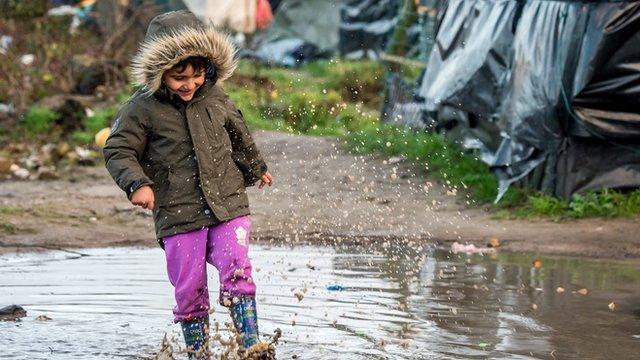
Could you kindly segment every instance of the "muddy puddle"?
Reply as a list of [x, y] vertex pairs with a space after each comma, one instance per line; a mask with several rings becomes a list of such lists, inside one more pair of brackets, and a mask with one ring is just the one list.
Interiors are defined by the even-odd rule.
[[[541, 258], [541, 268], [532, 267], [533, 255], [521, 254], [468, 255], [433, 249], [406, 251], [411, 247], [386, 244], [378, 249], [354, 247], [288, 247], [254, 245], [251, 252], [258, 289], [260, 326], [263, 333], [272, 333], [275, 328], [282, 328], [283, 336], [278, 351], [280, 359], [404, 359], [585, 359], [632, 359], [640, 352], [640, 273], [637, 268], [591, 261], [559, 258]], [[0, 358], [21, 359], [123, 359], [150, 358], [158, 348], [164, 334], [179, 337], [179, 327], [171, 323], [172, 290], [165, 276], [163, 252], [159, 249], [112, 248], [80, 250], [82, 254], [59, 252], [0, 256], [0, 305], [21, 304], [29, 314], [19, 322], [0, 322]], [[210, 289], [214, 299], [218, 282], [215, 269], [209, 267]], [[214, 321], [228, 321], [226, 310], [215, 303]], [[40, 315], [45, 315], [52, 320], [35, 320]]]

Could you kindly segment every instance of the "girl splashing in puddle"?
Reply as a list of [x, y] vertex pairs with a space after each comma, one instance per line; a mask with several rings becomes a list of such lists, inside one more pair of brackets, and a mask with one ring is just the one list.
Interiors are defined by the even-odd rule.
[[250, 358], [271, 358], [274, 350], [259, 341], [255, 298], [256, 288], [248, 255], [250, 231], [249, 206], [245, 188], [259, 182], [259, 187], [272, 184], [273, 179], [252, 139], [241, 114], [216, 83], [230, 77], [236, 66], [234, 47], [227, 38], [204, 24], [187, 10], [158, 15], [150, 24], [145, 39], [132, 63], [132, 77], [141, 87], [120, 110], [104, 149], [106, 168], [134, 205], [153, 210], [156, 233], [159, 243], [165, 250], [169, 281], [175, 288], [176, 305], [173, 311], [176, 322], [180, 322], [191, 359], [209, 358], [208, 337], [209, 292], [207, 286], [206, 263], [214, 265], [219, 272], [220, 282], [219, 302], [229, 308], [234, 326], [241, 335], [243, 352]]

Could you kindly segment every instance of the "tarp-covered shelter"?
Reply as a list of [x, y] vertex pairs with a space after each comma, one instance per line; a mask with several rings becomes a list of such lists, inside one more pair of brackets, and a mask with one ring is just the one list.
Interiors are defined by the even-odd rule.
[[[351, 59], [376, 58], [385, 50], [402, 14], [402, 0], [281, 0], [275, 12], [274, 21], [261, 39], [254, 54], [257, 58], [271, 64], [288, 66], [292, 66], [308, 60], [331, 57], [338, 55]], [[427, 27], [414, 23], [407, 31], [407, 56], [417, 56], [418, 52], [419, 37]], [[418, 4], [423, 7], [439, 3], [441, 0], [419, 0]]]
[[[430, 55], [427, 69], [412, 97], [386, 107], [391, 109], [418, 108], [433, 121], [433, 126], [467, 147], [479, 149], [483, 160], [489, 164], [500, 179], [500, 196], [514, 181], [567, 198], [573, 193], [606, 188], [632, 188], [640, 186], [640, 1], [449, 0], [441, 15], [434, 47]], [[396, 114], [382, 114], [389, 120], [402, 119], [402, 113]]]
[[340, 22], [340, 12], [341, 0], [282, 0], [279, 4], [272, 24], [266, 31], [255, 53], [256, 58], [276, 65], [293, 66], [302, 61], [333, 55], [338, 47], [338, 29]]

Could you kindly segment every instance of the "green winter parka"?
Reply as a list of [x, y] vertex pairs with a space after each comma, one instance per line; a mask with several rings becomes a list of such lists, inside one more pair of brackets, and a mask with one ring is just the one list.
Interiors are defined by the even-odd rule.
[[[157, 238], [160, 242], [163, 237], [186, 232], [248, 214], [250, 209], [244, 187], [253, 185], [268, 169], [254, 143], [240, 112], [216, 83], [229, 77], [236, 67], [235, 50], [229, 40], [211, 27], [204, 26], [188, 11], [179, 11], [160, 15], [151, 22], [144, 42], [132, 63], [133, 80], [141, 87], [123, 107], [118, 114], [104, 148], [106, 167], [118, 185], [130, 197], [140, 186], [149, 185], [153, 189], [156, 203], [153, 213]], [[203, 56], [209, 59], [214, 71], [186, 104], [172, 97], [161, 83], [162, 74], [182, 60], [192, 56]]]

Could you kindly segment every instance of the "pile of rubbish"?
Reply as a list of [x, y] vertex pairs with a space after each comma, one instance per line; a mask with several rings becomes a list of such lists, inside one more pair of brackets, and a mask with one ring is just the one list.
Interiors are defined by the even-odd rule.
[[84, 147], [77, 146], [73, 147], [65, 142], [57, 144], [50, 143], [40, 146], [35, 146], [24, 143], [10, 143], [3, 149], [9, 156], [0, 156], [0, 180], [54, 180], [59, 178], [63, 168], [74, 166], [94, 166], [102, 159], [102, 155], [97, 151]]

